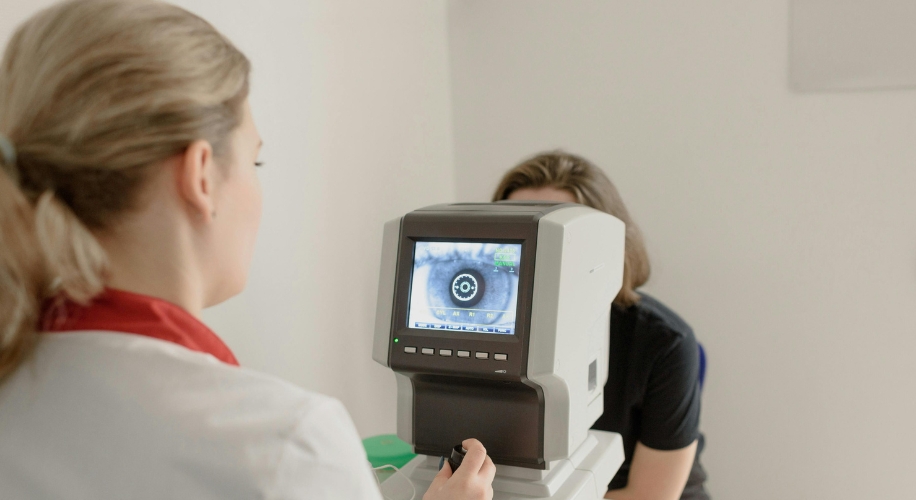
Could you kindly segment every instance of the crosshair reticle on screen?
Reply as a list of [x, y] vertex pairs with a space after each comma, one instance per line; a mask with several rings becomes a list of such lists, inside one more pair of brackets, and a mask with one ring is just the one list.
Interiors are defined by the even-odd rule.
[[458, 272], [452, 281], [452, 299], [455, 304], [460, 307], [471, 307], [479, 303], [485, 292], [485, 281], [482, 275], [473, 269], [465, 269]]
[[415, 245], [410, 297], [408, 308], [408, 327], [421, 329], [452, 330], [497, 334], [515, 334], [521, 244], [509, 243], [427, 242], [419, 241]]

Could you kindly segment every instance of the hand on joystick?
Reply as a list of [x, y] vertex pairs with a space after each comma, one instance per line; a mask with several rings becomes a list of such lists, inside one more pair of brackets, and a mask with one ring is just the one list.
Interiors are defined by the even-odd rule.
[[[481, 443], [475, 439], [467, 439], [453, 449], [448, 461], [449, 465], [443, 467], [436, 476], [423, 498], [427, 500], [491, 500], [493, 496], [492, 482], [496, 471], [495, 466]], [[461, 460], [462, 449], [467, 451]]]

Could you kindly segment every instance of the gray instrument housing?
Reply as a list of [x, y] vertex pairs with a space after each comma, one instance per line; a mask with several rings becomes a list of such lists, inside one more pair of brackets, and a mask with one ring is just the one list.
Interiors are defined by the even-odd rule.
[[[372, 358], [395, 372], [398, 396], [397, 434], [420, 454], [447, 455], [452, 446], [471, 436], [483, 441], [495, 463], [544, 470], [551, 461], [567, 458], [585, 441], [589, 427], [603, 414], [603, 389], [607, 379], [610, 305], [622, 285], [625, 231], [623, 222], [605, 213], [577, 204], [503, 202], [437, 205], [420, 209], [385, 224]], [[419, 241], [462, 241], [516, 243], [522, 244], [515, 334], [511, 336], [408, 328], [407, 313], [415, 242]], [[508, 361], [406, 354], [403, 348], [408, 347], [507, 353]]]

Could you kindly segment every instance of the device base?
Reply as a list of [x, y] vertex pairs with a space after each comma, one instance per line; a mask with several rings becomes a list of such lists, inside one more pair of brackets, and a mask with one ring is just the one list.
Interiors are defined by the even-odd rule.
[[[495, 500], [595, 500], [603, 497], [611, 480], [624, 461], [624, 454], [621, 435], [614, 433], [591, 430], [583, 443], [569, 458], [552, 462], [545, 471], [498, 465], [493, 485]], [[440, 457], [419, 455], [400, 470], [413, 484], [419, 498], [425, 493], [438, 471]]]

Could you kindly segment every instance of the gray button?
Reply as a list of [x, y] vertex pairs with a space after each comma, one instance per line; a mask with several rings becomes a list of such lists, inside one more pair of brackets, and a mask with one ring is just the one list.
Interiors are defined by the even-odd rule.
[[475, 356], [476, 356], [477, 359], [488, 359], [489, 357], [489, 353], [487, 352], [476, 352]]
[[439, 355], [442, 356], [452, 356], [452, 350], [450, 349], [440, 349], [439, 351]]
[[498, 353], [494, 354], [494, 359], [500, 361], [506, 361], [507, 359], [507, 354], [501, 353]]
[[463, 358], [469, 358], [470, 356], [470, 351], [460, 350], [458, 351], [457, 352], [457, 356]]
[[433, 355], [435, 351], [433, 348], [422, 348], [421, 352], [422, 352], [423, 355]]
[[417, 352], [417, 348], [412, 346], [408, 346], [403, 348], [405, 353], [414, 354]]

